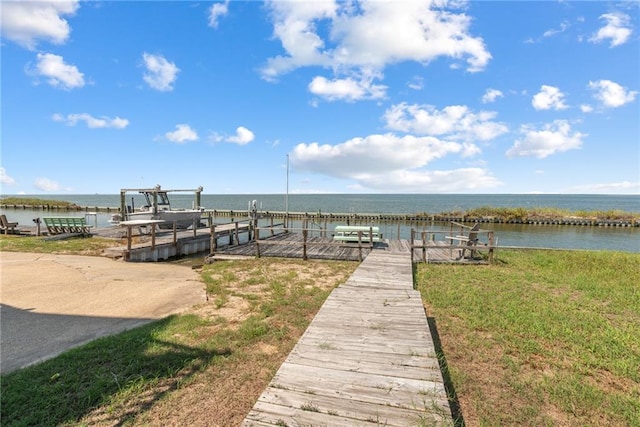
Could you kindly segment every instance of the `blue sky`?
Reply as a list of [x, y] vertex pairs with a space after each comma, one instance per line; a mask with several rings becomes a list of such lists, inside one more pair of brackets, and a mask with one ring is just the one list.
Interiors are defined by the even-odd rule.
[[2, 1], [1, 92], [2, 105], [0, 178], [2, 194], [113, 194], [124, 188], [160, 185], [166, 188], [203, 188], [206, 194], [257, 194], [286, 192], [288, 160], [289, 193], [567, 193], [640, 194], [640, 63], [639, 2], [497, 1], [227, 1]]

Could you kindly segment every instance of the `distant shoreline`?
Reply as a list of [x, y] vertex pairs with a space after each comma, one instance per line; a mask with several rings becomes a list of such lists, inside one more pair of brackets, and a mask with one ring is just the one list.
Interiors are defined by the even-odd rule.
[[[640, 227], [640, 215], [628, 212], [614, 211], [603, 212], [597, 211], [591, 211], [562, 212], [553, 208], [512, 208], [508, 209], [484, 207], [480, 211], [474, 210], [463, 212], [445, 212], [437, 214], [417, 213], [358, 213], [261, 211], [261, 215], [280, 219], [287, 218], [294, 220], [311, 219], [333, 221], [355, 221], [406, 222], [410, 221], [423, 222], [448, 222], [510, 224], [551, 225], [591, 226], [606, 227]], [[59, 206], [55, 205], [38, 205], [0, 204], [0, 209], [26, 211], [24, 210], [40, 211], [50, 213], [118, 213], [121, 208], [109, 207], [95, 207], [72, 205]], [[248, 217], [247, 210], [219, 209], [204, 210], [203, 216], [240, 218]]]

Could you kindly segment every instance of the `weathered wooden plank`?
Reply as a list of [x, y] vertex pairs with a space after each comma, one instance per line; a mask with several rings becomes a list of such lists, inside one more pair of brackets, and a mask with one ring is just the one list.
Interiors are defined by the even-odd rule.
[[409, 408], [413, 406], [416, 398], [428, 397], [438, 402], [446, 403], [446, 396], [443, 383], [439, 381], [431, 381], [374, 374], [339, 370], [323, 367], [316, 367], [289, 363], [285, 363], [273, 378], [270, 388], [274, 387], [285, 390], [292, 390], [315, 395], [335, 396], [339, 394], [351, 400], [374, 403], [384, 405]]
[[[314, 395], [288, 390], [270, 389], [259, 399], [259, 404], [273, 405], [294, 408], [299, 408], [308, 412], [323, 413], [335, 418], [334, 422], [345, 422], [349, 425], [356, 425], [360, 423], [375, 423], [379, 425], [394, 426], [418, 425], [419, 421], [425, 417], [425, 411], [419, 409], [419, 403], [415, 403], [417, 408], [379, 405], [350, 399], [350, 405], [346, 406], [342, 404], [343, 400], [338, 398], [320, 395]], [[439, 416], [438, 420], [444, 418]], [[301, 421], [296, 417], [296, 421]]]
[[[318, 346], [309, 344], [305, 342], [299, 342], [287, 359], [289, 362], [289, 357], [296, 358], [290, 360], [300, 364], [306, 364], [325, 363], [323, 366], [329, 366], [324, 362], [335, 364], [336, 368], [341, 363], [351, 364], [355, 361], [366, 363], [382, 362], [387, 365], [393, 365], [404, 366], [422, 369], [439, 369], [439, 364], [436, 358], [423, 355], [402, 353], [382, 352], [375, 352], [365, 353], [351, 349], [318, 348]], [[303, 360], [310, 360], [304, 363]], [[344, 358], [345, 362], [341, 362]]]
[[[261, 425], [308, 425], [345, 426], [378, 424], [386, 425], [453, 424], [441, 373], [420, 293], [413, 289], [412, 260], [408, 250], [402, 255], [380, 250], [373, 250], [347, 281], [333, 291], [245, 420], [245, 425], [255, 422]], [[318, 255], [327, 256], [328, 250], [317, 250]], [[308, 248], [308, 255], [315, 252]]]
[[435, 357], [435, 350], [433, 346], [426, 343], [420, 339], [393, 339], [386, 337], [384, 340], [371, 337], [347, 337], [336, 338], [330, 334], [315, 333], [315, 331], [304, 336], [301, 341], [310, 346], [314, 345], [321, 348], [344, 349], [350, 349], [365, 352], [384, 352], [400, 354], [413, 354], [423, 356], [431, 356]]
[[[331, 301], [326, 301], [326, 309], [321, 313], [317, 315], [319, 319], [326, 318], [351, 319], [355, 322], [359, 322], [370, 319], [380, 321], [384, 320], [397, 322], [398, 326], [402, 327], [413, 323], [421, 325], [428, 330], [426, 319], [424, 320], [416, 317], [424, 314], [424, 309], [414, 301], [398, 298], [391, 296], [387, 297], [381, 296], [379, 300], [368, 298], [358, 299], [360, 306], [346, 296], [342, 298], [332, 298]], [[367, 308], [362, 306], [368, 302], [371, 307]]]
[[[418, 425], [422, 422], [426, 425], [447, 425], [439, 423], [438, 419], [427, 414], [423, 414], [407, 411], [406, 416], [397, 421], [386, 419], [379, 415], [371, 415], [365, 419], [348, 418], [340, 416], [338, 411], [328, 408], [325, 412], [321, 412], [311, 404], [304, 405], [305, 410], [288, 406], [259, 401], [256, 405], [255, 410], [251, 412], [243, 424], [244, 427], [250, 426], [269, 425], [284, 426], [343, 427], [366, 426], [399, 426]], [[384, 408], [379, 406], [376, 408]]]
[[324, 367], [329, 366], [337, 370], [350, 371], [369, 374], [384, 375], [430, 381], [438, 381], [442, 378], [437, 361], [433, 363], [434, 357], [400, 354], [368, 352], [366, 357], [362, 357], [362, 353], [351, 350], [335, 350], [303, 345], [300, 350], [291, 353], [285, 362], [314, 367]]

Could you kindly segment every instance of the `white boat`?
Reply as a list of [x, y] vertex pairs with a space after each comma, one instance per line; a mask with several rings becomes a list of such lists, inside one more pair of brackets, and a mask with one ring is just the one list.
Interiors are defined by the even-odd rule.
[[[200, 221], [205, 208], [200, 206], [200, 197], [203, 187], [200, 187], [194, 190], [163, 190], [159, 184], [156, 187], [148, 189], [121, 189], [120, 193], [121, 199], [121, 213], [125, 212], [125, 220], [164, 220], [158, 226], [163, 229], [171, 229], [175, 226], [178, 229], [186, 229], [194, 226], [196, 227], [200, 225]], [[168, 192], [195, 192], [195, 198], [192, 209], [180, 209], [172, 208], [168, 196]], [[146, 201], [145, 205], [137, 209], [130, 205], [126, 205], [125, 197], [127, 192], [137, 192], [143, 195]], [[122, 214], [113, 215], [109, 222], [116, 223], [122, 221]]]

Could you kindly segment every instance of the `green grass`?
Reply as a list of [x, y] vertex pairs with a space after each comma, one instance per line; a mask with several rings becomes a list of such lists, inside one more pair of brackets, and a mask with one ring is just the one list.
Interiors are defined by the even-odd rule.
[[90, 238], [81, 237], [77, 237], [60, 240], [47, 240], [43, 237], [30, 236], [0, 235], [0, 251], [17, 252], [56, 253], [94, 255], [98, 255], [106, 248], [121, 245], [120, 241], [112, 239], [107, 239], [95, 236]]
[[[439, 213], [438, 215], [462, 216], [474, 218], [489, 217], [500, 219], [506, 222], [511, 221], [525, 221], [529, 219], [559, 219], [573, 217], [584, 219], [611, 220], [640, 220], [640, 212], [628, 212], [620, 210], [594, 211], [573, 211], [566, 209], [543, 207], [535, 207], [531, 208], [519, 207], [503, 207], [481, 206], [466, 211], [460, 210]], [[431, 216], [425, 213], [422, 215]]]
[[[220, 280], [214, 287], [207, 285], [209, 298], [221, 300], [213, 305], [224, 310], [233, 296], [247, 301], [247, 306], [228, 319], [219, 311], [210, 312], [208, 308], [170, 317], [112, 337], [102, 338], [31, 367], [2, 375], [0, 399], [1, 409], [0, 426], [117, 425], [167, 425], [167, 414], [202, 411], [198, 418], [211, 420], [212, 425], [238, 425], [244, 417], [333, 288], [346, 279], [357, 264], [350, 262], [307, 262], [264, 259], [215, 263], [203, 267], [202, 276], [208, 282], [212, 276]], [[260, 272], [265, 273], [264, 282], [252, 290], [247, 289], [241, 277], [253, 277]], [[306, 275], [331, 277], [332, 281], [321, 286], [309, 286]], [[194, 403], [184, 403], [181, 399], [191, 402], [215, 401], [220, 407], [213, 412]], [[156, 414], [153, 409], [164, 405], [168, 407]]]
[[[640, 426], [640, 254], [630, 253], [582, 251], [527, 251], [499, 250], [495, 264], [487, 266], [416, 265], [416, 283], [441, 342], [438, 354], [460, 402], [460, 414], [468, 426]], [[202, 273], [211, 305], [221, 312], [241, 300], [239, 319], [193, 313], [172, 317], [113, 337], [101, 339], [40, 364], [1, 377], [1, 426], [91, 425], [98, 421], [112, 425], [163, 425], [167, 415], [196, 410], [199, 401], [215, 402], [215, 412], [203, 404], [201, 416], [211, 417], [211, 424], [238, 425], [335, 285], [344, 281], [355, 267], [355, 263], [262, 259], [205, 265]], [[330, 287], [317, 286], [320, 278], [336, 278]], [[93, 239], [77, 239], [82, 252]], [[3, 251], [7, 242], [24, 238], [0, 238]], [[192, 386], [192, 400], [185, 398]]]
[[52, 360], [2, 376], [2, 426], [58, 425], [77, 421], [88, 409], [100, 406], [116, 406], [133, 395], [147, 394], [156, 399], [169, 392], [216, 360], [230, 356], [230, 350], [214, 340], [202, 342], [195, 346], [184, 343], [180, 336], [189, 331], [206, 325], [206, 321], [188, 316], [175, 316], [111, 337], [99, 339], [80, 348], [71, 350]]
[[416, 278], [430, 317], [435, 319], [442, 342], [443, 350], [455, 389], [462, 402], [462, 412], [472, 414], [479, 425], [605, 425], [640, 426], [640, 254], [610, 252], [500, 251], [498, 263], [488, 267], [463, 267], [418, 265]]
[[18, 197], [6, 197], [4, 198], [0, 198], [0, 205], [8, 205], [31, 206], [41, 206], [64, 207], [77, 207], [77, 205], [73, 203], [67, 201], [57, 200], [51, 200], [38, 198]]

